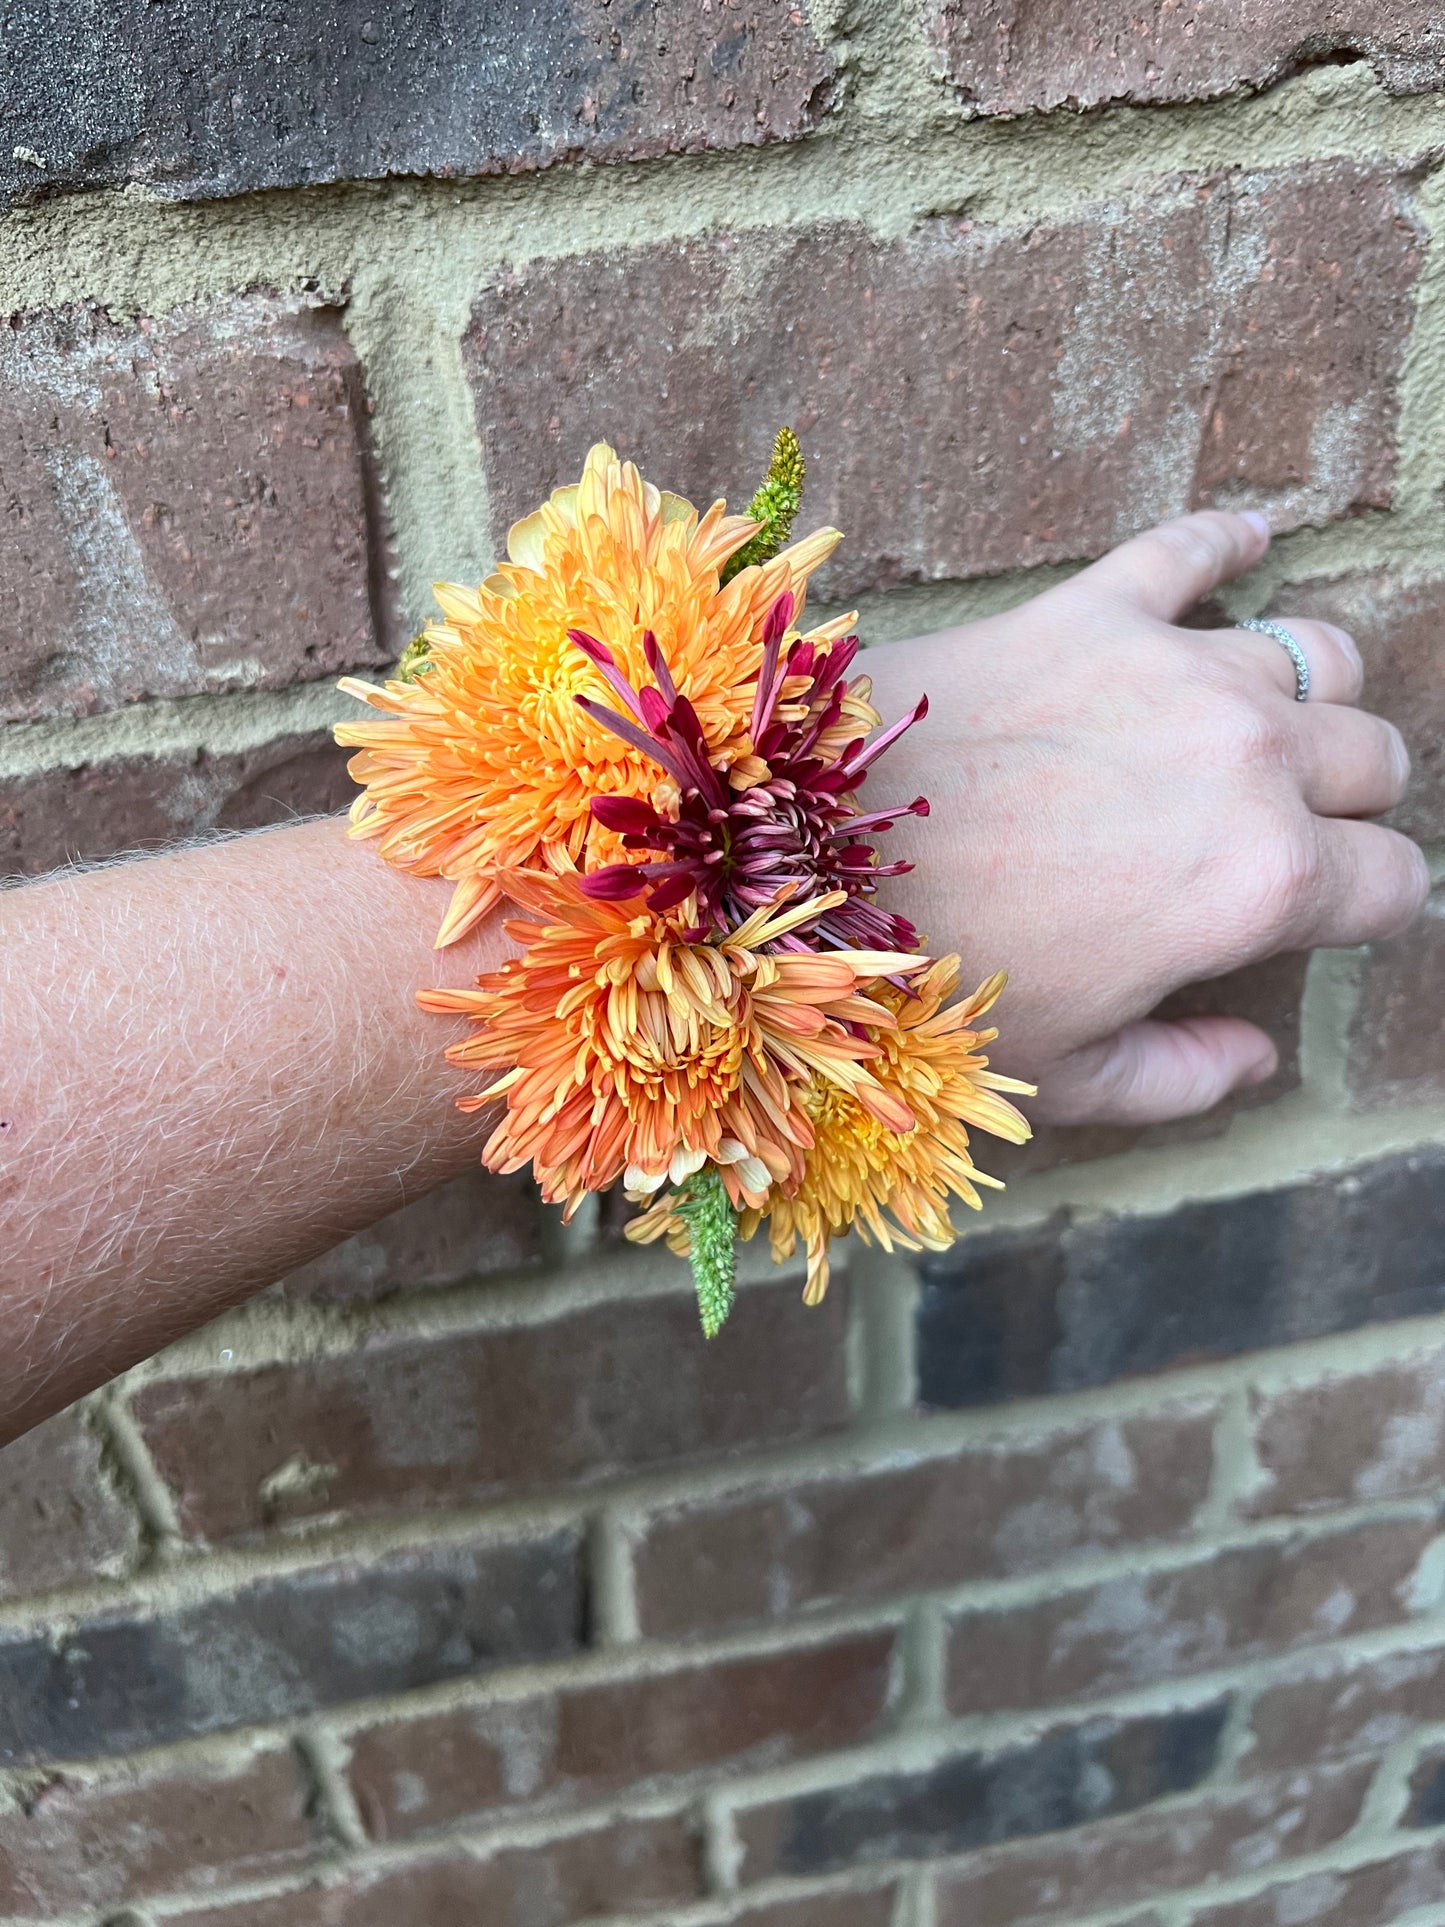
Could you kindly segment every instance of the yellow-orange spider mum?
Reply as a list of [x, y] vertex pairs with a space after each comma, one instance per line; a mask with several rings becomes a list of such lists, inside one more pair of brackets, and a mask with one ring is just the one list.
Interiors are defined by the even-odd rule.
[[[838, 542], [837, 531], [822, 530], [719, 586], [721, 566], [759, 527], [717, 502], [701, 516], [684, 499], [653, 487], [603, 443], [588, 452], [580, 483], [561, 489], [508, 533], [508, 558], [480, 587], [436, 586], [443, 618], [425, 631], [422, 672], [380, 687], [349, 678], [340, 686], [384, 713], [382, 718], [339, 725], [337, 741], [359, 750], [349, 766], [362, 791], [351, 811], [353, 835], [378, 838], [381, 856], [405, 871], [448, 878], [456, 886], [437, 940], [439, 947], [466, 934], [500, 897], [499, 873], [538, 866], [591, 869], [624, 856], [622, 845], [590, 813], [593, 796], [620, 795], [651, 800], [664, 776], [659, 766], [586, 713], [573, 698], [580, 694], [611, 701], [606, 680], [566, 635], [574, 627], [604, 643], [635, 687], [645, 678], [644, 635], [651, 630], [678, 689], [696, 709], [715, 767], [724, 768], [748, 754], [748, 701], [738, 694], [758, 672], [764, 619], [781, 594], [791, 591], [800, 610], [807, 578]], [[812, 633], [818, 643], [835, 641], [848, 626], [844, 620]]]
[[857, 951], [763, 953], [763, 948], [818, 913], [819, 903], [766, 907], [717, 942], [689, 942], [684, 921], [584, 895], [578, 875], [512, 874], [503, 879], [507, 894], [540, 921], [511, 921], [506, 928], [526, 953], [479, 980], [476, 990], [422, 992], [419, 1001], [428, 1010], [462, 1013], [478, 1026], [473, 1035], [449, 1049], [449, 1061], [466, 1068], [505, 1069], [506, 1074], [461, 1107], [474, 1110], [505, 1096], [507, 1111], [484, 1148], [483, 1160], [492, 1170], [513, 1171], [531, 1163], [546, 1199], [574, 1209], [584, 1195], [626, 1177], [631, 1188], [646, 1191], [692, 1174], [708, 1159], [720, 1166], [735, 1203], [760, 1205], [775, 1182], [799, 1182], [814, 1135], [803, 1097], [814, 1086], [846, 1094], [859, 1113], [897, 1131], [913, 1122], [904, 1101], [869, 1074], [895, 1021], [888, 1003], [859, 995], [859, 982], [920, 971], [928, 960], [900, 953]]

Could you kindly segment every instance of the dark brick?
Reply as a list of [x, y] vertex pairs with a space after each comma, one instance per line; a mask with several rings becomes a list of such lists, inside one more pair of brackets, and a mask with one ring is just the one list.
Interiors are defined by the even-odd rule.
[[1252, 1771], [1380, 1752], [1408, 1736], [1420, 1725], [1445, 1720], [1445, 1648], [1436, 1646], [1354, 1659], [1331, 1657], [1313, 1665], [1307, 1674], [1265, 1686], [1252, 1710], [1252, 1743], [1247, 1762]]
[[1094, 1696], [1257, 1658], [1407, 1620], [1413, 1610], [1412, 1587], [1421, 1559], [1435, 1542], [1435, 1523], [1426, 1520], [1370, 1523], [1324, 1537], [1225, 1549], [1174, 1571], [1128, 1574], [1026, 1605], [964, 1611], [953, 1619], [949, 1649], [948, 1702], [960, 1714], [1050, 1705], [1062, 1700]]
[[57, 1416], [0, 1451], [0, 1598], [40, 1593], [96, 1576], [120, 1572], [130, 1564], [138, 1548], [137, 1522], [102, 1470], [99, 1442], [76, 1411]]
[[[924, 220], [900, 240], [880, 240], [858, 225], [754, 229], [528, 264], [479, 293], [466, 346], [498, 537], [551, 486], [576, 479], [587, 444], [603, 433], [658, 482], [703, 502], [749, 492], [779, 421], [796, 424], [810, 468], [809, 524], [834, 523], [850, 538], [817, 581], [826, 595], [1096, 554], [1144, 524], [1209, 501], [1267, 505], [1281, 527], [1388, 503], [1394, 466], [1396, 385], [1419, 258], [1419, 237], [1396, 176], [1334, 162], [1257, 175], [1161, 179], [1068, 221], [1005, 230], [952, 219]], [[802, 288], [826, 289], [826, 299], [798, 302]]]
[[321, 732], [279, 737], [261, 748], [230, 753], [127, 757], [75, 769], [58, 769], [23, 777], [0, 779], [0, 877], [36, 875], [77, 860], [98, 860], [129, 851], [159, 849], [210, 830], [243, 830], [344, 809], [357, 792], [346, 773], [346, 755]]
[[1409, 1786], [1409, 1798], [1402, 1824], [1414, 1828], [1433, 1828], [1445, 1823], [1445, 1748], [1437, 1744], [1425, 1749], [1412, 1771]]
[[638, 1534], [634, 1555], [639, 1615], [645, 1633], [659, 1637], [743, 1621], [789, 1616], [799, 1608], [840, 1599], [856, 1600], [1039, 1569], [1072, 1555], [1187, 1534], [1212, 1479], [1214, 1408], [1203, 1402], [1137, 1418], [1069, 1426], [1041, 1437], [1007, 1438], [899, 1468], [891, 1466], [658, 1508]]
[[1345, 1870], [1320, 1872], [1285, 1879], [1249, 1899], [1203, 1907], [1189, 1916], [1189, 1927], [1393, 1927], [1406, 1913], [1438, 1903], [1445, 1878], [1445, 1846], [1437, 1845]]
[[1073, 1218], [1064, 1211], [1032, 1230], [972, 1234], [947, 1254], [921, 1260], [923, 1288], [917, 1320], [920, 1400], [928, 1408], [988, 1405], [1016, 1396], [1068, 1390], [1445, 1309], [1445, 1154], [1426, 1149], [1280, 1188], [1188, 1205], [1158, 1216]]
[[1445, 969], [1445, 891], [1435, 891], [1422, 917], [1401, 936], [1368, 947], [1364, 957], [1358, 1001], [1348, 1031], [1348, 1083], [1356, 1107], [1376, 1110], [1395, 1105], [1438, 1103], [1445, 1094], [1445, 1013], [1440, 1000], [1440, 987]]
[[1330, 1374], [1310, 1382], [1252, 1394], [1260, 1478], [1243, 1503], [1254, 1516], [1316, 1512], [1339, 1506], [1427, 1494], [1445, 1484], [1445, 1352], [1438, 1349], [1357, 1372]]
[[[438, 1504], [454, 1506], [670, 1461], [706, 1458], [813, 1435], [845, 1423], [849, 1413], [845, 1359], [846, 1293], [830, 1294], [821, 1311], [803, 1307], [795, 1283], [755, 1289], [722, 1341], [707, 1347], [698, 1338], [696, 1306], [684, 1295], [607, 1305], [546, 1323], [425, 1340], [385, 1334], [356, 1354], [153, 1385], [136, 1393], [135, 1409], [158, 1467], [176, 1491], [187, 1527], [215, 1539], [259, 1530], [275, 1520], [340, 1509], [355, 1513]], [[277, 1481], [286, 1466], [319, 1468], [301, 1481]]]
[[852, 1890], [810, 1894], [798, 1899], [782, 1900], [746, 1908], [729, 1918], [727, 1927], [893, 1927], [898, 1890], [892, 1882], [882, 1887], [871, 1887], [865, 1891]]
[[543, 1216], [535, 1183], [529, 1172], [499, 1177], [478, 1169], [410, 1204], [281, 1280], [276, 1290], [291, 1299], [328, 1303], [372, 1301], [396, 1292], [440, 1288], [534, 1264], [542, 1257]]
[[823, 1791], [784, 1796], [738, 1813], [743, 1879], [838, 1870], [856, 1863], [957, 1852], [1023, 1836], [1045, 1834], [1144, 1807], [1149, 1802], [1193, 1789], [1213, 1770], [1227, 1705], [1220, 1701], [1202, 1708], [1056, 1728], [1010, 1750], [989, 1754], [973, 1750], [946, 1758], [926, 1770], [881, 1774]]
[[465, 1920], [491, 1927], [569, 1927], [603, 1916], [695, 1901], [702, 1894], [698, 1845], [679, 1820], [619, 1820], [608, 1827], [530, 1848], [501, 1849], [485, 1859], [464, 1854], [343, 1878], [336, 1884], [277, 1898], [166, 1915], [180, 1927], [444, 1927]]
[[860, 1742], [878, 1726], [888, 1702], [892, 1635], [870, 1634], [822, 1646], [751, 1658], [721, 1660], [680, 1671], [591, 1686], [371, 1726], [354, 1737], [352, 1775], [359, 1806], [376, 1838], [404, 1837], [524, 1801], [586, 1801], [644, 1781], [664, 1779], [671, 1785], [702, 1768], [772, 1767]]
[[785, 0], [721, 0], [705, 9], [685, 0], [605, 10], [576, 0], [538, 7], [529, 0], [388, 0], [337, 0], [236, 11], [208, 0], [97, 11], [81, 36], [60, 0], [25, 0], [9, 11], [0, 193], [11, 199], [139, 181], [167, 197], [194, 198], [313, 183], [404, 174], [459, 176], [516, 172], [575, 157], [609, 160], [743, 146], [796, 137], [815, 125], [831, 102], [833, 70], [800, 9]]
[[1411, 834], [1426, 838], [1445, 836], [1445, 677], [1442, 673], [1442, 635], [1445, 631], [1445, 576], [1401, 576], [1385, 571], [1355, 573], [1331, 580], [1311, 580], [1283, 589], [1268, 611], [1285, 619], [1294, 614], [1309, 614], [1346, 628], [1357, 640], [1366, 668], [1365, 704], [1396, 723], [1404, 734], [1413, 759], [1412, 779], [1405, 800], [1387, 820]]
[[927, 25], [940, 70], [967, 106], [979, 113], [1012, 115], [1051, 107], [1094, 108], [1114, 103], [1153, 104], [1208, 100], [1241, 90], [1263, 88], [1301, 69], [1327, 60], [1366, 59], [1391, 93], [1432, 91], [1445, 83], [1445, 45], [1436, 16], [1417, 0], [1338, 0], [1325, 8], [1308, 0], [1208, 0], [1195, 8], [1131, 6], [1120, 0], [1025, 0], [1025, 4], [979, 6], [967, 0], [930, 0]]
[[1077, 1828], [1067, 1833], [990, 1848], [940, 1872], [936, 1893], [936, 1927], [1024, 1927], [1073, 1921], [1085, 1912], [1115, 1907], [1207, 1881], [1247, 1875], [1272, 1862], [1316, 1851], [1342, 1837], [1356, 1821], [1377, 1762], [1370, 1761], [1278, 1776], [1240, 1788], [1222, 1789], [1197, 1799]]
[[90, 308], [29, 312], [0, 327], [0, 478], [8, 510], [0, 527], [0, 568], [7, 590], [0, 619], [0, 723], [103, 709], [140, 698], [288, 684], [394, 658], [377, 487], [368, 454], [361, 370], [335, 311], [254, 294], [234, 297], [121, 326]]
[[53, 1777], [28, 1794], [23, 1804], [0, 1814], [0, 1911], [8, 1919], [52, 1921], [60, 1914], [111, 1906], [156, 1893], [189, 1893], [225, 1882], [265, 1879], [306, 1864], [319, 1845], [307, 1816], [309, 1795], [289, 1749], [261, 1752], [240, 1765], [193, 1759], [109, 1769], [95, 1778]]
[[584, 1634], [579, 1548], [569, 1532], [544, 1538], [428, 1548], [376, 1557], [364, 1566], [333, 1563], [260, 1581], [228, 1597], [205, 1599], [153, 1620], [101, 1615], [52, 1638], [14, 1633], [0, 1639], [0, 1764], [49, 1759], [82, 1759], [131, 1750], [217, 1729], [286, 1718], [372, 1695], [412, 1690], [441, 1680], [474, 1675], [496, 1665], [546, 1659], [576, 1651]]

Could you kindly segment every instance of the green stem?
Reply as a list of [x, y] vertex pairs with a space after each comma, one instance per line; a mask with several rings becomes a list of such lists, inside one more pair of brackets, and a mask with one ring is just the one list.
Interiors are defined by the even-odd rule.
[[717, 1168], [707, 1165], [690, 1179], [679, 1194], [676, 1209], [689, 1231], [691, 1262], [704, 1337], [715, 1338], [729, 1315], [734, 1301], [735, 1256], [737, 1216]]

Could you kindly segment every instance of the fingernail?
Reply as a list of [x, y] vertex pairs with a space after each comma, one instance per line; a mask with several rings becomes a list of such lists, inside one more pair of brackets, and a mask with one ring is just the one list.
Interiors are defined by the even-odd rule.
[[1363, 665], [1361, 655], [1352, 635], [1335, 625], [1326, 623], [1322, 625], [1332, 637], [1354, 669], [1362, 671]]
[[1253, 527], [1258, 534], [1268, 540], [1271, 533], [1271, 526], [1268, 518], [1263, 512], [1252, 510], [1241, 511], [1242, 518]]

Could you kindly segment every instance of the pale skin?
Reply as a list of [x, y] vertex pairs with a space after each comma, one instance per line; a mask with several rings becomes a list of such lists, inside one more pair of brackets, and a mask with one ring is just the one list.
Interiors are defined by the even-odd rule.
[[[1286, 950], [1355, 944], [1402, 930], [1424, 905], [1428, 868], [1409, 840], [1367, 819], [1400, 800], [1409, 765], [1398, 731], [1360, 708], [1360, 658], [1342, 631], [1291, 619], [1313, 671], [1312, 700], [1297, 705], [1288, 655], [1268, 636], [1177, 629], [1175, 619], [1263, 555], [1268, 536], [1254, 518], [1209, 512], [1166, 525], [1006, 616], [866, 654], [879, 709], [891, 720], [926, 689], [932, 712], [874, 769], [867, 807], [928, 793], [934, 813], [893, 833], [919, 864], [888, 896], [976, 978], [1007, 967], [995, 1066], [1039, 1083], [1034, 1120], [1148, 1123], [1194, 1114], [1274, 1070], [1274, 1046], [1254, 1025], [1226, 1016], [1159, 1024], [1147, 1015], [1169, 991]], [[415, 989], [468, 983], [511, 951], [498, 921], [441, 954], [431, 947], [448, 886], [400, 876], [326, 819], [0, 893], [0, 1349], [2, 1442], [334, 1243], [472, 1165], [486, 1129], [453, 1105], [469, 1085], [441, 1056], [464, 1026], [415, 1009]]]

